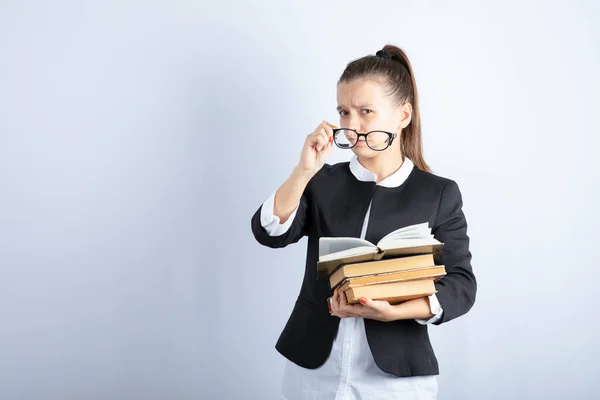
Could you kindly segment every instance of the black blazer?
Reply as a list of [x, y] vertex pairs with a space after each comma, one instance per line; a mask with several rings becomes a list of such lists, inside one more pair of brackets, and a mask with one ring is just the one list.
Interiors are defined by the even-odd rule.
[[[435, 237], [445, 244], [438, 263], [445, 266], [447, 275], [436, 283], [437, 297], [443, 309], [442, 317], [435, 325], [449, 321], [466, 313], [474, 304], [476, 293], [476, 280], [472, 270], [466, 219], [462, 211], [462, 197], [456, 182], [414, 168], [402, 185], [392, 188], [377, 186], [375, 182], [361, 182], [351, 173], [348, 162], [331, 165], [326, 164], [309, 182], [303, 194], [295, 217], [289, 230], [281, 236], [270, 237], [260, 223], [260, 206], [251, 219], [251, 227], [256, 240], [263, 245], [274, 248], [284, 247], [308, 235], [308, 246], [303, 283], [297, 301], [275, 347], [285, 357], [300, 366], [313, 369], [323, 365], [330, 353], [340, 319], [329, 314], [326, 299], [333, 294], [326, 279], [317, 280], [318, 241], [321, 236], [359, 237], [369, 204], [373, 200], [365, 239], [374, 243], [393, 230], [413, 224], [428, 222]], [[439, 373], [437, 361], [428, 336], [428, 327], [413, 320], [399, 320], [388, 322], [365, 319], [366, 336], [375, 361], [381, 370], [398, 376], [435, 375]]]

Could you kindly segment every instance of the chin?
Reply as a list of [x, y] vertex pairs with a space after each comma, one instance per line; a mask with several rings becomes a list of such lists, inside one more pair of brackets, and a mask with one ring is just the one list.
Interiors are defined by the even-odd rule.
[[355, 155], [364, 159], [372, 158], [378, 154], [378, 152], [366, 147], [359, 148], [353, 147], [352, 150]]

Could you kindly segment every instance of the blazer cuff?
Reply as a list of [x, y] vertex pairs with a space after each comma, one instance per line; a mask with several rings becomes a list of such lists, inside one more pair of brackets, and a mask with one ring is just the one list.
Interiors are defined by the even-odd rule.
[[439, 321], [442, 317], [443, 310], [440, 303], [435, 294], [431, 294], [429, 297], [430, 312], [435, 315], [429, 319], [416, 319], [417, 322], [423, 325], [433, 323]]
[[270, 236], [279, 236], [285, 234], [290, 228], [298, 210], [298, 204], [285, 223], [280, 224], [280, 218], [273, 214], [275, 197], [276, 191], [263, 203], [261, 210], [261, 218], [260, 216], [261, 225]]

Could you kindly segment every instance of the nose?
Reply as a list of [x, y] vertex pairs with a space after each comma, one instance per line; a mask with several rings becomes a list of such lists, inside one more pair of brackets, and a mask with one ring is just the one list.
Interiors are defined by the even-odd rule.
[[347, 121], [347, 124], [346, 128], [352, 129], [358, 132], [358, 133], [362, 133], [360, 129], [361, 129], [361, 126], [359, 118], [356, 116], [350, 116]]

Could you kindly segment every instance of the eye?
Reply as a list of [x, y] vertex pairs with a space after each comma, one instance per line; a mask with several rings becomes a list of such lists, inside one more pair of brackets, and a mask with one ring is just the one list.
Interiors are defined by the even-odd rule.
[[372, 110], [368, 109], [361, 109], [361, 113], [365, 114], [369, 114], [372, 113]]
[[343, 110], [339, 112], [339, 115], [342, 116], [346, 116], [347, 114], [347, 112]]

